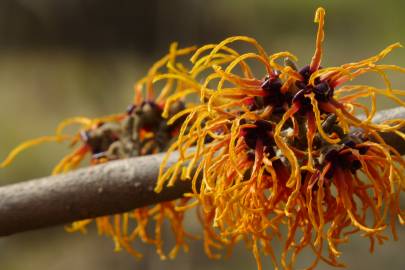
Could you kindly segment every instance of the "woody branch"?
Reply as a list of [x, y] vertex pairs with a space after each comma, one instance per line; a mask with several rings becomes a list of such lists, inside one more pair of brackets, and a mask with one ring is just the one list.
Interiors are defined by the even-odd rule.
[[[165, 153], [114, 161], [78, 170], [65, 174], [40, 178], [6, 186], [0, 187], [0, 236], [5, 236], [25, 231], [58, 225], [80, 220], [119, 213], [154, 204], [179, 198], [191, 189], [190, 182], [186, 181], [176, 181], [173, 187], [166, 187], [159, 193], [155, 193], [154, 189], [160, 165], [164, 156]], [[405, 118], [405, 109], [400, 107], [379, 112], [374, 119], [376, 123], [395, 118]], [[394, 133], [380, 133], [386, 142], [396, 148], [401, 154], [405, 154], [405, 141], [399, 136]], [[178, 157], [175, 152], [169, 159], [168, 166], [176, 162]], [[404, 126], [401, 131], [405, 131]]]

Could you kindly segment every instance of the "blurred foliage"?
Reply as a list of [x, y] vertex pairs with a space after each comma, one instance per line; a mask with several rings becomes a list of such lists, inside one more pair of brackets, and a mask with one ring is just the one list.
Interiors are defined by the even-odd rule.
[[[270, 53], [287, 49], [299, 56], [301, 66], [309, 62], [313, 50], [316, 25], [312, 22], [315, 8], [320, 5], [327, 9], [324, 65], [335, 65], [363, 58], [374, 54], [389, 44], [398, 41], [404, 44], [405, 28], [405, 1], [400, 0], [370, 1], [363, 0], [353, 1], [252, 0], [248, 1], [236, 0], [229, 1], [165, 0], [135, 1], [77, 0], [63, 1], [41, 0], [2, 0], [0, 4], [0, 113], [1, 133], [0, 158], [4, 157], [11, 148], [23, 140], [51, 133], [59, 121], [70, 116], [83, 115], [92, 117], [123, 111], [132, 100], [132, 85], [146, 70], [149, 66], [166, 51], [171, 41], [179, 40], [180, 46], [217, 42], [226, 37], [240, 34], [256, 37]], [[243, 248], [237, 249], [231, 259], [219, 262], [207, 260], [203, 252], [200, 241], [193, 244], [189, 255], [180, 254], [174, 262], [160, 262], [152, 250], [145, 249], [146, 258], [140, 262], [134, 262], [133, 258], [125, 254], [114, 255], [110, 241], [96, 237], [96, 232], [90, 232], [88, 236], [68, 235], [60, 227], [0, 239], [0, 269], [112, 269], [127, 269], [131, 267], [142, 269], [219, 269], [255, 267], [253, 258], [245, 255]], [[12, 166], [0, 172], [1, 185], [47, 175], [53, 166], [67, 151], [66, 145], [46, 145], [28, 151], [19, 157]], [[368, 243], [363, 239], [345, 247], [343, 259], [354, 269], [401, 269], [405, 263], [399, 242], [390, 242], [382, 247], [378, 247], [374, 256], [368, 254]], [[405, 51], [398, 50], [383, 61], [405, 66]], [[397, 74], [391, 74], [393, 86], [403, 88], [404, 80]], [[199, 232], [192, 215], [188, 220], [191, 230]], [[381, 80], [376, 76], [363, 78], [381, 85]], [[405, 230], [400, 228], [400, 242], [405, 236]], [[323, 265], [318, 269], [329, 269]]]

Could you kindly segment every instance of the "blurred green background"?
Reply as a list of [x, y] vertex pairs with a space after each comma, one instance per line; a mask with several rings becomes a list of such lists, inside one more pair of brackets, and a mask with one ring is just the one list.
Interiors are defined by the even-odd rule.
[[[58, 122], [67, 117], [81, 115], [92, 117], [123, 111], [132, 99], [132, 84], [143, 75], [151, 64], [166, 52], [171, 41], [179, 41], [180, 46], [197, 45], [218, 41], [232, 35], [248, 35], [256, 38], [271, 53], [288, 49], [300, 57], [300, 66], [309, 62], [313, 52], [316, 26], [313, 22], [314, 11], [319, 4], [327, 8], [324, 66], [335, 65], [364, 58], [376, 53], [389, 44], [397, 41], [405, 43], [405, 0], [365, 1], [310, 1], [234, 0], [230, 1], [164, 0], [135, 1], [79, 0], [60, 1], [44, 0], [1, 0], [0, 5], [0, 160], [4, 157], [13, 146], [26, 139], [53, 133]], [[256, 269], [253, 256], [240, 245], [229, 260], [211, 261], [204, 255], [201, 242], [194, 242], [188, 255], [180, 253], [175, 261], [160, 261], [152, 248], [139, 247], [146, 254], [144, 259], [138, 262], [125, 253], [113, 253], [113, 243], [108, 239], [97, 237], [95, 229], [85, 236], [65, 233], [62, 226], [18, 235], [0, 239], [0, 269], [14, 270], [27, 269], [177, 269]], [[342, 245], [343, 260], [348, 263], [350, 269], [405, 269], [404, 247], [405, 229], [399, 227], [400, 241], [378, 246], [374, 255], [368, 254], [368, 241], [357, 236], [349, 245]], [[0, 171], [0, 185], [47, 175], [55, 164], [67, 151], [67, 146], [48, 144], [25, 152], [9, 167]], [[392, 53], [384, 62], [405, 66], [405, 51], [399, 50]], [[397, 74], [390, 74], [394, 87], [404, 88], [404, 77]], [[192, 232], [200, 232], [192, 214], [187, 221]], [[370, 82], [381, 86], [381, 79], [374, 76], [365, 78]], [[318, 269], [331, 269], [326, 264], [321, 263]], [[264, 264], [271, 270], [269, 258]], [[382, 107], [388, 107], [392, 104], [384, 103]]]

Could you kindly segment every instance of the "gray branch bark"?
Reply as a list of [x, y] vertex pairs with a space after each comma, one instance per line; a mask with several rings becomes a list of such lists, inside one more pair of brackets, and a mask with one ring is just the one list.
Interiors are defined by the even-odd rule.
[[[190, 182], [177, 181], [175, 186], [168, 188], [157, 194], [154, 190], [159, 169], [164, 154], [153, 155], [115, 161], [82, 169], [65, 174], [46, 177], [0, 187], [0, 236], [5, 236], [25, 231], [68, 223], [73, 221], [120, 213], [160, 202], [167, 201], [182, 197], [184, 193], [190, 191]], [[405, 118], [405, 108], [396, 108], [380, 112], [376, 117], [376, 123], [387, 119], [400, 118]], [[401, 154], [405, 154], [405, 141], [393, 133], [381, 133], [385, 140], [396, 148]], [[173, 153], [168, 163], [168, 167], [176, 161], [178, 156]]]

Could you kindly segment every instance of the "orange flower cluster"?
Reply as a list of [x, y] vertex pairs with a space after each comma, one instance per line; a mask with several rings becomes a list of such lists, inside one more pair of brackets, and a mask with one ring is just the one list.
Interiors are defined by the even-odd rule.
[[[172, 117], [185, 108], [185, 102], [168, 96], [175, 95], [184, 88], [183, 83], [170, 78], [161, 86], [156, 86], [153, 81], [157, 74], [165, 73], [175, 66], [177, 58], [195, 52], [195, 47], [178, 49], [177, 44], [173, 43], [168, 54], [153, 65], [149, 70], [147, 75], [136, 83], [134, 87], [135, 93], [134, 101], [128, 108], [126, 112], [94, 119], [83, 117], [75, 117], [62, 121], [57, 128], [55, 136], [46, 136], [27, 141], [16, 147], [0, 165], [0, 169], [10, 164], [19, 153], [32, 146], [51, 141], [68, 141], [72, 147], [77, 146], [75, 150], [64, 158], [55, 166], [52, 174], [64, 173], [72, 170], [83, 164], [87, 159], [91, 165], [99, 164], [113, 160], [164, 152], [177, 136], [181, 121], [173, 121], [169, 124], [162, 114]], [[113, 239], [116, 251], [125, 250], [137, 258], [141, 258], [142, 254], [134, 248], [134, 243], [139, 240], [145, 243], [154, 245], [161, 259], [174, 258], [180, 249], [188, 250], [186, 239], [195, 237], [185, 232], [182, 225], [184, 213], [175, 209], [185, 205], [189, 199], [180, 199], [172, 202], [166, 202], [153, 206], [136, 209], [126, 213], [79, 221], [66, 228], [68, 232], [79, 232], [86, 233], [88, 225], [95, 222], [100, 235], [104, 235]], [[164, 251], [162, 231], [165, 219], [169, 222], [176, 241], [174, 247], [168, 252]], [[80, 125], [79, 131], [71, 135], [65, 133], [66, 127], [72, 125]], [[159, 91], [154, 90], [159, 87]], [[180, 67], [185, 73], [184, 68]]]
[[[147, 75], [135, 84], [135, 96], [134, 101], [128, 108], [125, 114], [95, 120], [79, 133], [83, 146], [62, 161], [56, 167], [54, 173], [62, 172], [70, 169], [75, 159], [81, 160], [84, 155], [91, 152], [91, 164], [97, 164], [107, 162], [111, 160], [158, 153], [166, 150], [178, 133], [180, 121], [169, 123], [162, 117], [163, 108], [167, 107], [165, 113], [170, 117], [174, 115], [186, 107], [183, 101], [172, 102], [166, 97], [182, 88], [182, 84], [168, 79], [159, 94], [156, 98], [153, 81], [158, 73], [165, 72], [165, 68], [175, 63], [177, 57], [189, 54], [196, 48], [192, 47], [178, 50], [176, 42], [170, 47], [170, 52], [151, 67]], [[164, 202], [154, 206], [136, 209], [130, 212], [97, 218], [95, 220], [100, 235], [105, 235], [113, 239], [115, 244], [115, 251], [125, 250], [137, 258], [141, 258], [142, 254], [134, 248], [134, 241], [139, 240], [145, 243], [154, 245], [161, 259], [174, 258], [180, 249], [188, 250], [186, 238], [196, 238], [184, 231], [182, 224], [184, 213], [175, 210], [179, 207], [186, 205], [187, 199], [180, 199], [172, 202]], [[176, 241], [175, 245], [167, 254], [163, 249], [163, 241], [162, 232], [164, 219], [169, 222]], [[78, 231], [86, 232], [86, 227], [94, 220], [90, 219], [73, 223], [66, 231], [73, 232]], [[148, 232], [153, 225], [154, 236], [151, 236]]]
[[[198, 206], [204, 230], [204, 245], [207, 254], [215, 259], [218, 255], [212, 250], [224, 247], [231, 247], [240, 240], [244, 240], [261, 268], [261, 253], [271, 256], [275, 268], [293, 269], [298, 254], [305, 248], [312, 250], [316, 256], [309, 268], [314, 268], [320, 259], [334, 266], [343, 266], [337, 260], [340, 254], [338, 245], [349, 240], [350, 235], [359, 232], [370, 239], [372, 252], [375, 241], [381, 243], [388, 238], [384, 233], [386, 227], [391, 225], [392, 235], [396, 238], [395, 224], [397, 217], [403, 225], [405, 214], [399, 207], [399, 194], [405, 188], [404, 160], [394, 148], [386, 144], [378, 133], [383, 132], [394, 132], [405, 138], [399, 129], [405, 125], [405, 119], [396, 119], [377, 124], [372, 122], [376, 109], [376, 97], [381, 94], [403, 107], [405, 103], [401, 99], [405, 91], [392, 89], [386, 74], [386, 70], [405, 71], [399, 66], [377, 64], [392, 50], [401, 46], [397, 43], [389, 46], [375, 56], [360, 61], [329, 68], [321, 67], [324, 19], [325, 11], [320, 7], [316, 12], [315, 21], [318, 25], [315, 53], [309, 65], [298, 69], [296, 65], [297, 57], [288, 51], [268, 55], [257, 41], [248, 37], [238, 36], [229, 38], [216, 45], [207, 45], [198, 49], [191, 59], [194, 65], [187, 74], [181, 74], [181, 80], [196, 79], [203, 82], [199, 88], [200, 103], [178, 113], [169, 122], [187, 115], [176, 141], [168, 150], [167, 157], [173, 151], [179, 151], [181, 159], [167, 171], [163, 162], [156, 191], [158, 192], [166, 185], [170, 186], [180, 178], [193, 183], [193, 193], [186, 196], [194, 199], [187, 208]], [[364, 85], [340, 85], [368, 72], [377, 72], [386, 83], [386, 90]], [[256, 51], [240, 54], [228, 46], [238, 40], [253, 45]], [[252, 60], [261, 64], [267, 75], [262, 79], [255, 78], [249, 64]], [[273, 243], [281, 238], [283, 248], [280, 261], [273, 250]], [[371, 98], [371, 110], [358, 102], [360, 98]], [[195, 72], [208, 67], [213, 72], [195, 76]], [[355, 116], [361, 110], [365, 115], [365, 119], [361, 120]], [[168, 74], [159, 76], [155, 80], [175, 76]], [[326, 241], [328, 256], [323, 253]], [[284, 64], [277, 63], [279, 58], [284, 58]], [[362, 132], [353, 132], [355, 127]]]
[[[296, 64], [298, 58], [288, 51], [269, 55], [255, 39], [242, 36], [231, 37], [217, 44], [211, 44], [196, 48], [178, 49], [176, 44], [172, 45], [168, 54], [155, 64], [144, 78], [135, 85], [135, 100], [126, 113], [95, 119], [80, 117], [64, 120], [57, 129], [56, 135], [33, 140], [18, 146], [0, 166], [7, 166], [18, 153], [30, 146], [46, 141], [67, 141], [81, 145], [54, 168], [55, 175], [78, 167], [86, 156], [90, 156], [91, 165], [117, 159], [166, 151], [166, 158], [161, 166], [156, 192], [179, 181], [190, 181], [194, 190], [181, 199], [135, 210], [119, 215], [95, 219], [99, 233], [113, 238], [117, 250], [123, 248], [136, 257], [142, 256], [132, 245], [136, 239], [155, 245], [162, 260], [167, 257], [163, 249], [162, 230], [163, 221], [168, 219], [175, 237], [176, 244], [169, 253], [169, 258], [174, 258], [181, 247], [188, 249], [186, 238], [195, 238], [186, 232], [182, 224], [185, 212], [195, 206], [202, 226], [205, 252], [211, 258], [220, 258], [223, 247], [229, 250], [238, 242], [245, 241], [261, 269], [261, 254], [270, 256], [275, 268], [292, 269], [299, 253], [306, 248], [315, 253], [310, 269], [315, 267], [320, 260], [334, 266], [344, 266], [338, 261], [340, 244], [349, 240], [350, 235], [360, 233], [369, 239], [373, 250], [375, 241], [381, 243], [388, 238], [384, 233], [387, 226], [391, 227], [393, 238], [397, 238], [395, 226], [397, 218], [404, 225], [405, 213], [399, 206], [399, 195], [405, 188], [405, 161], [394, 148], [385, 143], [380, 134], [384, 132], [394, 132], [405, 139], [405, 135], [400, 130], [405, 124], [405, 119], [393, 119], [377, 124], [372, 122], [377, 109], [377, 96], [383, 96], [403, 107], [405, 91], [393, 89], [385, 71], [405, 72], [405, 68], [377, 63], [401, 44], [391, 44], [378, 54], [360, 61], [327, 68], [321, 67], [325, 10], [319, 7], [315, 15], [315, 21], [318, 25], [315, 52], [309, 64], [299, 69]], [[367, 72], [375, 72], [385, 81], [386, 88], [382, 89], [366, 85], [342, 85]], [[235, 42], [244, 42], [253, 46], [255, 52], [241, 53], [230, 47]], [[94, 220], [74, 222], [67, 230], [85, 232], [86, 226]], [[166, 162], [172, 151], [179, 151], [179, 162], [167, 169]], [[65, 127], [72, 124], [81, 124], [80, 133], [66, 136]], [[191, 67], [186, 67], [176, 58], [193, 53]], [[281, 254], [276, 254], [272, 247], [277, 240], [284, 246]], [[262, 74], [255, 77], [252, 62], [263, 66]], [[360, 103], [360, 99], [370, 99], [370, 108]], [[154, 226], [154, 237], [148, 234], [148, 226]], [[363, 112], [364, 120], [355, 116]]]

